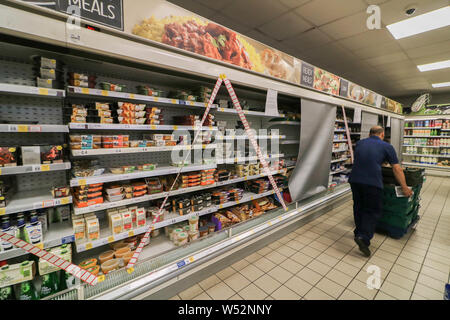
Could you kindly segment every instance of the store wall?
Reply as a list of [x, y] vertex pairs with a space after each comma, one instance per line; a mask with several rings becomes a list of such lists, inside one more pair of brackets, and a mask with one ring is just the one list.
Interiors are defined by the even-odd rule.
[[370, 129], [374, 126], [378, 125], [378, 115], [373, 113], [363, 112], [362, 114], [361, 133], [361, 139], [363, 139], [368, 138], [370, 133]]
[[300, 131], [300, 145], [298, 159], [296, 167], [293, 172], [289, 182], [289, 189], [293, 201], [299, 201], [324, 191], [328, 188], [330, 164], [332, 155], [333, 140], [334, 134], [334, 125], [336, 118], [336, 106], [330, 104], [304, 99], [301, 100], [301, 109], [302, 113]]

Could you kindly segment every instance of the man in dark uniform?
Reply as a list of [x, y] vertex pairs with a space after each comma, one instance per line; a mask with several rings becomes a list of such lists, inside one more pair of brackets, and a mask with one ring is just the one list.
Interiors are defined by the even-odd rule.
[[403, 170], [400, 165], [394, 147], [388, 143], [384, 141], [384, 129], [378, 125], [370, 129], [370, 137], [366, 139], [361, 140], [356, 144], [353, 168], [349, 180], [352, 190], [354, 205], [353, 203], [354, 218], [356, 227], [354, 231], [355, 241], [358, 245], [361, 252], [368, 257], [371, 253], [369, 248], [370, 241], [373, 237], [377, 221], [382, 217], [382, 207], [383, 203], [382, 196], [383, 190], [382, 171], [381, 167], [382, 163], [386, 161], [391, 164], [396, 179], [399, 183], [405, 196], [409, 198], [412, 194], [412, 190], [407, 186]]

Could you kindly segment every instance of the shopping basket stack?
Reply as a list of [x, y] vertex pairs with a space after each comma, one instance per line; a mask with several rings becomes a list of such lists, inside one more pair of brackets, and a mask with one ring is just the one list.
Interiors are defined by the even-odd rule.
[[399, 185], [395, 179], [392, 168], [382, 168], [384, 188], [383, 193], [383, 214], [377, 225], [377, 231], [389, 235], [390, 237], [398, 239], [402, 237], [416, 224], [419, 219], [420, 197], [420, 193], [425, 179], [424, 175], [425, 169], [409, 168], [404, 169], [407, 186], [412, 187], [413, 194], [410, 198], [402, 197], [398, 197], [396, 193], [395, 187]]

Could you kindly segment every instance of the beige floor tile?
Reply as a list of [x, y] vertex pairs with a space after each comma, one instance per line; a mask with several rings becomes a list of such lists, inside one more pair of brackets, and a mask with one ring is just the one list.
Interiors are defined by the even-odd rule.
[[379, 291], [374, 300], [397, 300], [397, 299], [381, 291]]
[[392, 263], [394, 263], [398, 257], [398, 255], [397, 254], [393, 254], [387, 251], [380, 249], [378, 249], [373, 256], [376, 257], [378, 257], [388, 261]]
[[205, 291], [213, 300], [225, 300], [229, 298], [235, 294], [235, 292], [228, 286], [224, 283], [222, 282]]
[[368, 300], [363, 297], [362, 297], [355, 293], [350, 290], [346, 289], [341, 295], [338, 299], [339, 300]]
[[334, 241], [336, 241], [343, 237], [343, 235], [341, 234], [328, 231], [329, 232], [327, 232], [322, 235]]
[[414, 270], [412, 271], [418, 272], [420, 271], [422, 266], [421, 264], [410, 260], [402, 257], [399, 257], [396, 262], [397, 265], [400, 265], [409, 269]]
[[[371, 269], [368, 269], [365, 265], [365, 267], [361, 269], [361, 271], [357, 274], [355, 278], [364, 283], [366, 283], [368, 279], [374, 276], [374, 272], [373, 271], [369, 272], [367, 271]], [[380, 275], [381, 283], [385, 279], [389, 272], [389, 271], [390, 270], [379, 267], [380, 271]]]
[[422, 268], [420, 272], [422, 274], [424, 274], [437, 280], [444, 281], [448, 281], [449, 274], [447, 273], [442, 272], [435, 269], [431, 268], [427, 266], [422, 266]]
[[417, 272], [402, 266], [397, 264], [394, 264], [391, 270], [391, 272], [395, 273], [409, 279], [413, 281], [416, 281], [417, 278], [419, 273]]
[[302, 232], [302, 236], [306, 237], [310, 239], [314, 240], [321, 236], [321, 234], [316, 233], [309, 230], [307, 231], [303, 233]]
[[242, 300], [244, 299], [237, 294], [234, 295], [227, 300]]
[[212, 299], [209, 295], [204, 292], [199, 295], [193, 298], [192, 300], [212, 300]]
[[300, 296], [288, 288], [284, 286], [281, 286], [272, 293], [271, 296], [272, 297], [277, 300], [300, 300], [301, 296]]
[[181, 300], [181, 298], [177, 295], [175, 295], [175, 296], [169, 299], [170, 300]]
[[311, 242], [308, 246], [313, 248], [322, 252], [327, 249], [329, 248], [329, 246], [315, 240], [316, 241]]
[[331, 239], [324, 236], [320, 236], [322, 237], [317, 238], [315, 241], [319, 242], [327, 246], [328, 247], [335, 243], [335, 241]]
[[289, 257], [296, 253], [296, 250], [293, 249], [288, 246], [284, 245], [277, 249], [277, 252], [287, 257]]
[[272, 251], [272, 249], [267, 246], [257, 251], [257, 253], [263, 256], [264, 256]]
[[355, 279], [349, 284], [348, 289], [369, 300], [371, 300], [374, 298], [378, 291], [377, 289], [368, 289], [367, 284], [360, 281], [356, 279]]
[[331, 270], [331, 267], [317, 260], [313, 260], [312, 262], [307, 265], [308, 268], [324, 276]]
[[420, 256], [425, 256], [427, 252], [427, 249], [421, 249], [406, 245], [403, 249], [404, 252], [406, 252], [419, 255]]
[[365, 266], [366, 269], [368, 265], [375, 265], [381, 268], [388, 269], [389, 271], [394, 264], [394, 263], [384, 259], [377, 256], [372, 256], [368, 261]]
[[338, 270], [334, 269], [332, 269], [325, 277], [333, 281], [338, 284], [343, 285], [341, 286], [347, 287], [352, 280], [353, 278]]
[[381, 287], [380, 290], [381, 291], [397, 299], [402, 300], [409, 300], [410, 297], [412, 293], [412, 291], [399, 286], [399, 285], [390, 282], [386, 280]]
[[269, 295], [282, 285], [281, 284], [281, 283], [272, 277], [266, 274], [254, 281], [254, 284], [260, 288]]
[[414, 262], [422, 264], [421, 263], [423, 262], [424, 258], [424, 256], [421, 256], [410, 252], [404, 251], [400, 254], [400, 256], [398, 257], [405, 258]]
[[[397, 247], [392, 246], [383, 243], [379, 248], [381, 250], [383, 250], [390, 253], [398, 256], [401, 253], [402, 249]], [[404, 248], [403, 250], [405, 250]]]
[[450, 272], [450, 265], [446, 264], [440, 262], [429, 258], [425, 258], [423, 265], [427, 266], [442, 272], [447, 273], [445, 272]]
[[236, 273], [236, 270], [230, 267], [228, 267], [216, 273], [216, 275], [219, 279], [223, 280]]
[[299, 295], [303, 297], [313, 286], [304, 280], [296, 276], [290, 278], [284, 285]]
[[333, 297], [327, 294], [321, 290], [317, 288], [313, 287], [304, 297], [304, 299], [309, 300], [335, 300]]
[[206, 290], [217, 284], [221, 282], [220, 278], [219, 278], [215, 275], [213, 275], [205, 279], [198, 283], [200, 287], [204, 290]]
[[250, 281], [245, 278], [244, 276], [239, 273], [237, 273], [233, 275], [224, 280], [225, 284], [226, 284], [232, 289], [236, 292], [240, 291], [242, 289], [249, 284], [250, 284]]
[[414, 287], [415, 281], [413, 281], [407, 278], [402, 276], [395, 273], [389, 273], [385, 280], [398, 286], [410, 292], [414, 289]]
[[429, 299], [422, 296], [416, 293], [413, 293], [410, 299], [411, 300], [429, 300]]
[[249, 265], [240, 271], [240, 273], [252, 282], [259, 278], [260, 277], [265, 273], [251, 264]]
[[264, 300], [277, 300], [271, 296], [267, 296]]
[[332, 247], [331, 247], [324, 251], [324, 253], [335, 258], [339, 260], [343, 258], [346, 254], [346, 252], [343, 252], [336, 249]]
[[426, 275], [421, 273], [418, 278], [417, 281], [419, 283], [426, 286], [436, 290], [444, 292], [445, 288], [446, 281], [438, 280], [437, 280]]
[[239, 271], [244, 268], [248, 265], [249, 265], [249, 262], [247, 260], [243, 259], [240, 260], [235, 263], [231, 265], [232, 268], [238, 271]]
[[347, 276], [355, 277], [361, 269], [361, 268], [356, 267], [346, 262], [342, 261], [341, 261], [333, 268], [344, 273], [345, 274], [349, 275]]
[[273, 250], [276, 250], [277, 249], [283, 245], [281, 242], [273, 242], [267, 246]]
[[259, 253], [255, 252], [249, 255], [250, 256], [245, 257], [245, 261], [246, 260], [250, 263], [252, 263], [258, 260], [262, 257]]
[[318, 281], [322, 278], [322, 275], [312, 270], [307, 267], [306, 267], [301, 270], [301, 271], [297, 273], [297, 277], [298, 277], [304, 280], [312, 285], [316, 285]]
[[282, 262], [287, 259], [287, 257], [281, 254], [276, 251], [272, 251], [272, 252], [265, 256], [265, 258], [269, 259], [271, 261], [276, 264], [280, 264]]
[[300, 271], [303, 267], [304, 266], [291, 259], [287, 259], [281, 263], [280, 266], [282, 267], [293, 274], [295, 274]]
[[313, 258], [315, 258], [321, 254], [321, 251], [318, 250], [308, 246], [307, 246], [302, 249], [299, 251]]
[[334, 267], [339, 261], [339, 259], [338, 259], [326, 254], [327, 253], [323, 253], [317, 257], [316, 260], [317, 260], [324, 263], [325, 264], [331, 267]]
[[203, 290], [199, 285], [195, 284], [189, 288], [177, 294], [183, 300], [189, 300], [203, 292]]
[[313, 258], [301, 252], [297, 252], [297, 253], [290, 257], [290, 259], [291, 259], [304, 266], [305, 266], [313, 260]]
[[258, 288], [255, 284], [252, 283], [237, 293], [245, 300], [262, 300], [268, 296], [262, 289]]
[[286, 246], [287, 246], [296, 251], [301, 250], [302, 248], [306, 246], [306, 244], [304, 244], [296, 240], [292, 240], [288, 242], [287, 241]]
[[357, 256], [351, 253], [348, 253], [341, 261], [345, 262], [354, 266], [354, 267], [361, 268], [362, 268], [367, 261], [367, 258], [362, 256], [363, 255]]
[[253, 265], [260, 269], [264, 272], [266, 273], [270, 270], [274, 268], [277, 265], [268, 259], [264, 257], [262, 257], [262, 258], [254, 262]]
[[416, 285], [413, 292], [428, 299], [435, 300], [442, 300], [443, 298], [443, 291], [438, 291], [428, 287], [420, 283], [416, 283]]
[[283, 244], [285, 244], [291, 240], [291, 238], [287, 236], [283, 236], [285, 237], [279, 238], [281, 239], [277, 240]]
[[270, 271], [266, 273], [278, 281], [283, 284], [284, 283], [290, 278], [294, 275], [285, 269], [279, 266], [277, 266]]
[[434, 260], [439, 261], [448, 265], [450, 265], [450, 258], [446, 257], [442, 255], [430, 252], [429, 251], [426, 255], [427, 258], [430, 258]]
[[322, 278], [316, 285], [315, 287], [319, 288], [321, 290], [336, 299], [340, 296], [345, 289], [345, 287], [330, 280], [326, 278]]

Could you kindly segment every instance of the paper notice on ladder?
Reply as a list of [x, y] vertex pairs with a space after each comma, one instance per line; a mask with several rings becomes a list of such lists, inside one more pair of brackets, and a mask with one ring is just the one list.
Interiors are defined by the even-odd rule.
[[[405, 195], [404, 194], [401, 186], [396, 186], [395, 189], [397, 198], [398, 197], [405, 197]], [[412, 191], [412, 187], [407, 187], [410, 188]], [[412, 199], [412, 196], [409, 198]]]
[[389, 128], [391, 127], [391, 118], [392, 117], [388, 116], [387, 123], [386, 122], [386, 127]]
[[353, 122], [356, 123], [361, 123], [361, 109], [359, 108], [355, 108], [354, 113]]
[[278, 102], [277, 96], [278, 98], [278, 93], [277, 91], [272, 89], [268, 89], [267, 93], [265, 110], [265, 114], [267, 115], [274, 116], [279, 116], [278, 107], [277, 100]]

